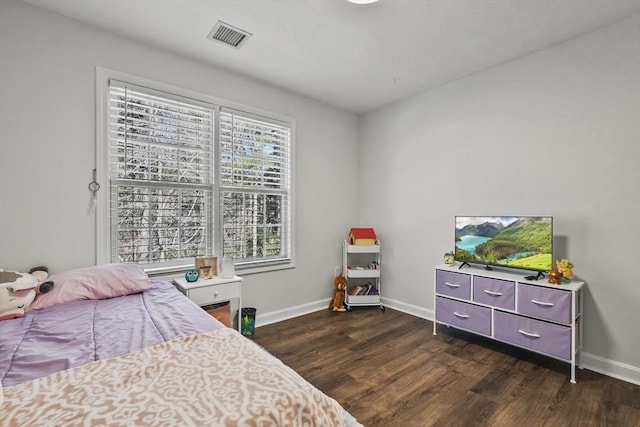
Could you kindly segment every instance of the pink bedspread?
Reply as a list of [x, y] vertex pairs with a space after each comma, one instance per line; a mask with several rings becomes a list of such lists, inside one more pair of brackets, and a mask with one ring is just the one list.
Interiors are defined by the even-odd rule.
[[0, 425], [33, 426], [209, 426], [248, 427], [252, 426], [325, 427], [357, 425], [338, 403], [314, 387], [291, 369], [257, 345], [230, 328], [220, 328], [213, 331], [181, 338], [119, 357], [99, 361], [57, 373], [51, 376], [19, 384], [5, 389], [6, 402], [0, 413]]
[[223, 325], [181, 294], [171, 283], [154, 280], [154, 287], [142, 293], [102, 300], [85, 300], [56, 305], [45, 309], [28, 311], [24, 318], [0, 321], [0, 382], [6, 387], [92, 362], [130, 353], [149, 346], [166, 342], [180, 337], [221, 328]]

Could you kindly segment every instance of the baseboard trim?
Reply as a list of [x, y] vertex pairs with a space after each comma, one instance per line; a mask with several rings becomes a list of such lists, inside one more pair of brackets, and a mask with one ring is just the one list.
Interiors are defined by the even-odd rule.
[[[583, 352], [582, 357], [582, 367], [589, 370], [640, 386], [640, 367], [634, 366], [620, 362], [603, 358], [589, 353]], [[264, 326], [293, 318], [314, 312], [324, 310], [329, 310], [330, 299], [326, 299], [313, 302], [294, 307], [263, 314], [258, 312], [256, 315], [256, 327]], [[421, 307], [396, 300], [382, 297], [381, 302], [384, 306], [404, 313], [428, 320], [433, 321], [434, 317], [433, 310], [429, 310]]]
[[321, 300], [297, 306], [262, 314], [259, 312], [256, 313], [255, 326], [257, 328], [263, 326], [297, 317], [314, 312], [323, 310], [324, 309], [329, 310], [331, 299]]
[[382, 297], [381, 300], [382, 304], [386, 307], [428, 320], [432, 321], [434, 317], [433, 310], [429, 310], [421, 307], [403, 302], [396, 300]]
[[603, 358], [599, 356], [583, 352], [582, 357], [582, 364], [583, 368], [593, 371], [640, 386], [640, 367], [636, 367], [628, 364]]

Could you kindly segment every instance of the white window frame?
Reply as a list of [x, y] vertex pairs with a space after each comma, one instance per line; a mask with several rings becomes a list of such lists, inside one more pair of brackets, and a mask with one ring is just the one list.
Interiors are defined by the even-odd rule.
[[[294, 165], [295, 153], [295, 122], [292, 118], [264, 111], [190, 90], [102, 67], [96, 67], [96, 168], [97, 180], [101, 187], [96, 196], [96, 264], [111, 263], [111, 214], [109, 164], [109, 133], [107, 116], [109, 109], [109, 80], [113, 79], [196, 100], [216, 105], [216, 123], [219, 119], [220, 109], [228, 109], [245, 112], [249, 115], [264, 117], [277, 122], [286, 123], [291, 128], [290, 147], [288, 211], [289, 217], [288, 231], [289, 258], [274, 260], [260, 260], [253, 262], [236, 262], [236, 273], [241, 274], [249, 274], [291, 268], [295, 267], [295, 193], [295, 169]], [[214, 207], [215, 211], [213, 228], [214, 236], [214, 253], [209, 255], [222, 257], [223, 244], [222, 239], [223, 231], [221, 194], [220, 189], [219, 148], [217, 124], [214, 144], [215, 174], [213, 188]], [[193, 267], [193, 262], [184, 260], [174, 263], [167, 263], [161, 267], [143, 264], [146, 271], [151, 274], [161, 274], [182, 271]]]

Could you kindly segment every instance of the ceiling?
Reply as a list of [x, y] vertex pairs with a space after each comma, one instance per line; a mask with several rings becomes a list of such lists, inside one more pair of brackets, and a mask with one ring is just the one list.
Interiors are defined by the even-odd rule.
[[[365, 112], [443, 84], [475, 73], [618, 21], [640, 11], [640, 0], [380, 0], [373, 4], [359, 5], [340, 0], [22, 0], [28, 3], [42, 7], [130, 38], [267, 82], [357, 113]], [[206, 38], [218, 19], [248, 32], [253, 35], [238, 49]]]

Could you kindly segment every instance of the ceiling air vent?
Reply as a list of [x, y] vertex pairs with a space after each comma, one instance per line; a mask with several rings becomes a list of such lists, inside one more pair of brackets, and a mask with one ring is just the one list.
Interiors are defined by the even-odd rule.
[[223, 22], [222, 21], [218, 21], [209, 33], [208, 38], [214, 40], [224, 43], [235, 48], [239, 48], [252, 34]]

